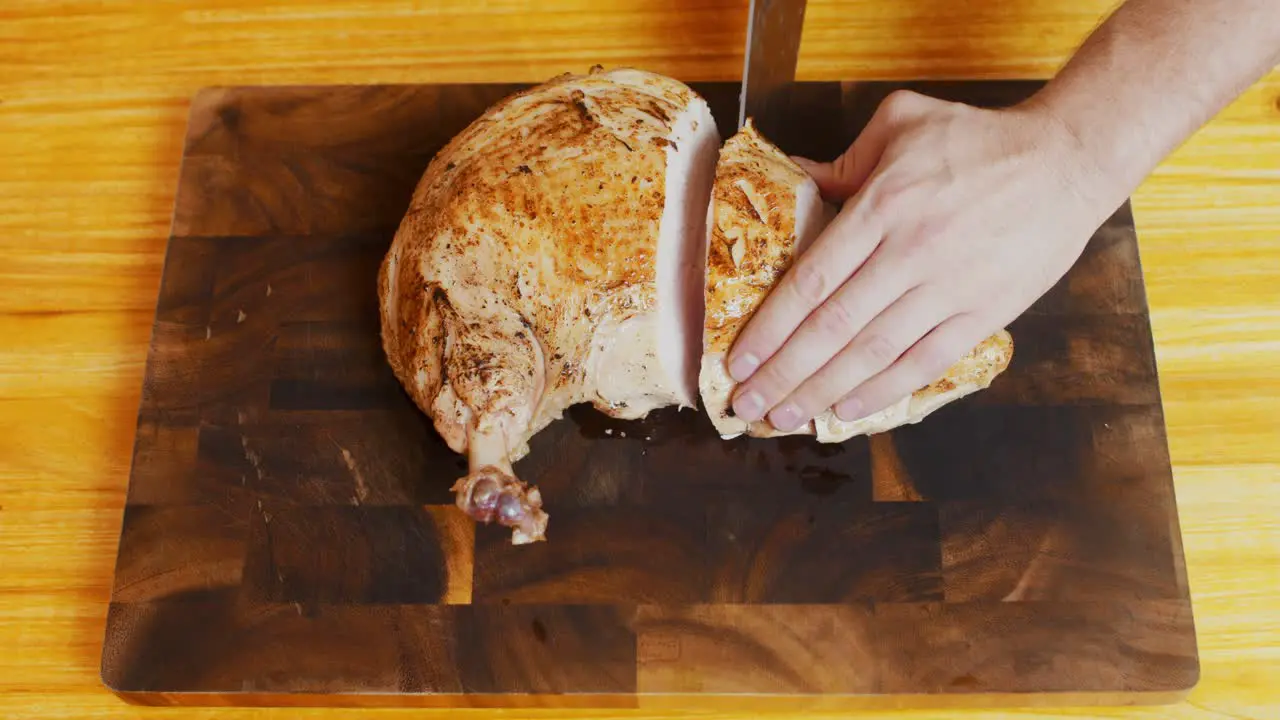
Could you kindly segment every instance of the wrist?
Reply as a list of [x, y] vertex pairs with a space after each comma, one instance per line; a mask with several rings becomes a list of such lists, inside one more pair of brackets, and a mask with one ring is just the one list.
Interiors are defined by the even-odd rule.
[[1120, 122], [1113, 111], [1094, 103], [1077, 103], [1047, 88], [1011, 109], [1021, 116], [1041, 146], [1047, 163], [1063, 174], [1071, 186], [1101, 203], [1117, 206], [1127, 198], [1151, 169], [1140, 148], [1128, 144]]

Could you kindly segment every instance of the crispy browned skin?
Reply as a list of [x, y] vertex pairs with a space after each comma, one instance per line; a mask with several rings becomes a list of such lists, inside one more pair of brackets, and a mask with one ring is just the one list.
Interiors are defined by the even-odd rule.
[[457, 483], [458, 505], [482, 521], [496, 520], [514, 528], [514, 542], [541, 540], [547, 519], [537, 492], [513, 477], [510, 464], [527, 452], [527, 440], [570, 405], [585, 401], [614, 416], [637, 417], [657, 406], [683, 401], [649, 357], [637, 357], [636, 348], [653, 349], [656, 257], [665, 193], [665, 174], [677, 116], [692, 103], [703, 103], [685, 86], [662, 76], [628, 70], [564, 76], [499, 102], [440, 151], [424, 173], [379, 274], [384, 349], [396, 376], [455, 452], [468, 453], [472, 472]]
[[1003, 330], [991, 336], [951, 367], [946, 375], [896, 404], [866, 418], [844, 423], [829, 410], [791, 433], [780, 433], [766, 419], [749, 424], [733, 417], [730, 402], [735, 384], [728, 374], [724, 358], [743, 327], [792, 262], [824, 226], [834, 210], [821, 204], [814, 180], [749, 124], [726, 142], [721, 154], [714, 187], [706, 295], [706, 331], [699, 383], [704, 406], [722, 436], [731, 437], [741, 434], [762, 437], [790, 434], [815, 434], [821, 442], [839, 442], [856, 435], [875, 433], [920, 420], [943, 405], [988, 386], [1008, 366], [1013, 353], [1012, 337]]
[[751, 315], [791, 263], [796, 237], [795, 188], [809, 178], [795, 163], [778, 161], [779, 151], [764, 141], [750, 122], [741, 131], [730, 138], [723, 147], [712, 192], [713, 206], [707, 266], [705, 335], [704, 347], [707, 352], [726, 352]]

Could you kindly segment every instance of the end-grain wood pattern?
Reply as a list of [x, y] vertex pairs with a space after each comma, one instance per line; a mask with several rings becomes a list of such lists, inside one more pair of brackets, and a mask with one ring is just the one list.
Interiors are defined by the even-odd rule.
[[[990, 389], [949, 406], [917, 425], [832, 446], [798, 438], [720, 440], [700, 412], [667, 410], [627, 423], [578, 407], [535, 437], [517, 471], [540, 488], [554, 519], [546, 543], [513, 548], [499, 527], [474, 527], [453, 508], [449, 485], [466, 468], [401, 392], [380, 353], [375, 272], [425, 163], [450, 137], [516, 85], [227, 89], [208, 90], [195, 99], [153, 333], [103, 658], [104, 682], [135, 701], [302, 704], [579, 705], [641, 706], [664, 698], [722, 706], [727, 692], [777, 699], [949, 703], [1086, 701], [1124, 703], [1173, 699], [1196, 683], [1198, 665], [1147, 309], [1132, 218], [1126, 205], [1099, 230], [1070, 274], [1013, 325], [1015, 361]], [[893, 84], [813, 83], [796, 93], [796, 117], [812, 118], [778, 141], [789, 152], [829, 158], [849, 143]], [[913, 84], [931, 95], [987, 105], [1014, 102], [1036, 86], [1017, 82]], [[698, 84], [723, 124], [735, 117], [736, 85]]]

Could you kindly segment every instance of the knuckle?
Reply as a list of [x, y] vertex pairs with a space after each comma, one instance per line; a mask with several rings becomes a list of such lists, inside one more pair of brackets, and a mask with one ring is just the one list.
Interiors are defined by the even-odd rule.
[[866, 193], [866, 208], [869, 218], [880, 223], [882, 230], [894, 224], [892, 221], [910, 201], [909, 197], [914, 183], [912, 179], [906, 177], [899, 172], [888, 171], [876, 178]]
[[896, 361], [900, 354], [899, 347], [884, 335], [876, 334], [868, 337], [861, 343], [863, 355], [878, 367], [884, 367]]
[[849, 308], [837, 298], [833, 298], [819, 307], [815, 312], [813, 317], [816, 330], [824, 335], [848, 338], [853, 332], [855, 328], [855, 320]]
[[795, 265], [795, 272], [790, 286], [793, 293], [802, 301], [811, 306], [821, 303], [825, 298], [829, 282], [823, 271], [814, 262], [800, 262]]
[[890, 93], [881, 104], [877, 114], [883, 114], [884, 118], [892, 123], [904, 120], [916, 114], [924, 97], [916, 92], [904, 89], [898, 89]]
[[935, 236], [932, 231], [927, 228], [921, 228], [911, 232], [904, 233], [895, 238], [894, 249], [896, 254], [905, 267], [916, 268], [921, 266], [921, 262], [929, 255], [931, 242]]
[[878, 219], [883, 225], [887, 224], [884, 219], [892, 217], [900, 205], [901, 191], [891, 186], [882, 184], [869, 193], [867, 199], [867, 209], [871, 218]]
[[964, 208], [957, 211], [934, 211], [923, 215], [918, 224], [915, 234], [923, 239], [952, 236], [957, 239], [970, 240], [971, 230], [976, 224], [968, 216]]

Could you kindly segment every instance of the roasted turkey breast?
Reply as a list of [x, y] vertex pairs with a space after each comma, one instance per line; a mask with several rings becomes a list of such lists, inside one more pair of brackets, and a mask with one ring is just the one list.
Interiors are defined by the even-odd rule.
[[[384, 350], [395, 376], [453, 450], [468, 456], [469, 473], [454, 484], [458, 506], [478, 521], [508, 525], [516, 545], [543, 539], [548, 520], [539, 491], [516, 478], [511, 465], [527, 452], [529, 438], [573, 405], [586, 402], [612, 417], [634, 419], [662, 406], [697, 407], [699, 397], [723, 437], [778, 435], [766, 421], [747, 426], [727, 411], [733, 386], [724, 366], [724, 355], [751, 314], [797, 254], [819, 233], [834, 213], [804, 172], [749, 125], [720, 149], [718, 129], [705, 101], [685, 85], [666, 77], [633, 69], [595, 70], [585, 75], [565, 75], [506, 98], [452, 139], [428, 165], [377, 275]], [[873, 417], [846, 424], [828, 413], [800, 430], [828, 443], [918, 420], [947, 402], [986, 386], [1007, 365], [1013, 348], [1006, 332], [985, 341], [938, 381]]]
[[457, 505], [481, 522], [496, 521], [512, 528], [514, 544], [541, 540], [548, 520], [538, 492], [513, 476], [512, 464], [527, 452], [528, 439], [573, 404], [588, 402], [613, 417], [638, 418], [661, 406], [696, 407], [706, 241], [705, 222], [720, 137], [706, 102], [685, 85], [663, 76], [630, 69], [596, 70], [586, 75], [566, 75], [502, 100], [453, 139], [428, 165], [382, 265], [378, 277], [384, 349], [395, 375], [453, 450], [468, 455], [470, 473], [456, 482]]
[[834, 216], [836, 209], [822, 201], [816, 184], [800, 167], [765, 138], [749, 122], [724, 144], [716, 170], [708, 225], [709, 245], [705, 298], [705, 331], [699, 383], [703, 406], [723, 438], [742, 436], [767, 437], [786, 434], [812, 434], [821, 442], [840, 442], [856, 435], [878, 433], [903, 424], [918, 422], [941, 406], [986, 387], [1006, 368], [1012, 357], [1012, 337], [1002, 330], [979, 344], [936, 381], [882, 411], [851, 422], [843, 422], [829, 410], [803, 426], [785, 434], [777, 430], [766, 419], [749, 424], [733, 416], [730, 404], [735, 383], [727, 372], [725, 356], [743, 327], [798, 254], [804, 251]]

